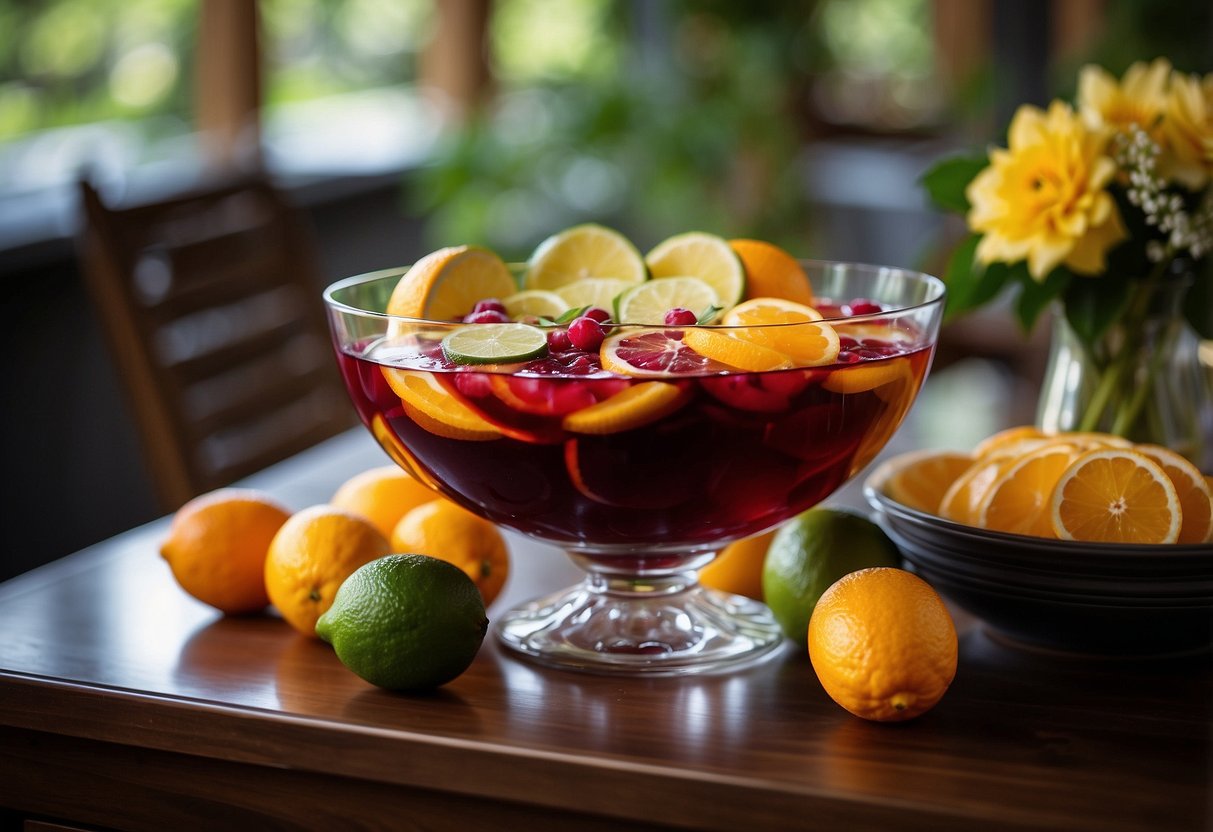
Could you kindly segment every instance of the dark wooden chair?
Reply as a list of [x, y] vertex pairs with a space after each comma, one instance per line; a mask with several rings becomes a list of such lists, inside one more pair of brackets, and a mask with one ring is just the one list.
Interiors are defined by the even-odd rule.
[[309, 233], [291, 208], [266, 179], [256, 176], [149, 204], [110, 208], [87, 182], [80, 185], [85, 217], [80, 242], [84, 276], [132, 405], [155, 486], [164, 508], [169, 511], [196, 495], [230, 483], [312, 445], [354, 424], [354, 414], [335, 367], [321, 297], [322, 283]]

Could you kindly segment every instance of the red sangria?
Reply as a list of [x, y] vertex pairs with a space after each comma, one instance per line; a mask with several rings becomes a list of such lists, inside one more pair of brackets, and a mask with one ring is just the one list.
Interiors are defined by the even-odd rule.
[[699, 587], [694, 574], [729, 542], [764, 531], [823, 500], [871, 461], [901, 423], [927, 375], [942, 310], [943, 285], [932, 277], [897, 269], [811, 262], [801, 264], [813, 285], [813, 306], [763, 297], [697, 312], [690, 303], [644, 313], [639, 324], [624, 319], [624, 309], [587, 304], [570, 312], [537, 295], [523, 300], [550, 304], [546, 314], [520, 313], [498, 297], [468, 298], [457, 322], [389, 314], [402, 272], [384, 272], [339, 282], [325, 292], [337, 353], [349, 394], [364, 423], [399, 464], [444, 495], [495, 523], [562, 546], [588, 574], [585, 584], [500, 615], [495, 632], [506, 645], [548, 664], [601, 671], [680, 673], [714, 668], [763, 655], [782, 638], [763, 604]]

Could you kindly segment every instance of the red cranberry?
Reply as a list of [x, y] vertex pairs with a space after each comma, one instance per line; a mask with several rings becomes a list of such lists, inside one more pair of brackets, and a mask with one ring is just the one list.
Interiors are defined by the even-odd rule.
[[557, 353], [568, 351], [572, 346], [568, 332], [563, 329], [554, 329], [547, 332], [547, 344], [550, 352]]
[[840, 350], [853, 350], [859, 346], [859, 342], [854, 338], [847, 336], [839, 336]]
[[671, 326], [688, 326], [695, 325], [698, 320], [696, 315], [688, 309], [681, 307], [676, 307], [666, 312], [664, 319], [665, 324]]
[[460, 372], [453, 374], [455, 387], [464, 395], [473, 398], [480, 398], [490, 395], [492, 391], [490, 380], [487, 374], [479, 373]]
[[495, 311], [503, 313], [507, 312], [505, 305], [500, 300], [493, 298], [479, 300], [474, 306], [472, 312], [475, 313], [486, 311]]
[[839, 351], [837, 358], [837, 362], [843, 364], [851, 364], [856, 363], [862, 360], [862, 357], [856, 353], [848, 350]]
[[883, 311], [882, 307], [878, 304], [872, 301], [865, 299], [855, 299], [848, 306], [850, 315], [866, 315], [879, 313]]
[[580, 350], [587, 351], [597, 351], [604, 340], [604, 332], [600, 323], [594, 319], [583, 316], [573, 320], [568, 327], [568, 336], [573, 346]]
[[510, 318], [502, 311], [487, 309], [489, 310], [476, 311], [464, 317], [463, 322], [470, 324], [501, 323], [510, 323]]
[[604, 323], [611, 320], [611, 313], [599, 307], [590, 307], [582, 313], [583, 317], [589, 318], [599, 323]]

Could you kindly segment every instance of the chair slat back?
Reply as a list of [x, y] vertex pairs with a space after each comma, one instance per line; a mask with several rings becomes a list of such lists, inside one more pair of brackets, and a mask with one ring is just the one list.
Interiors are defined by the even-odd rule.
[[81, 248], [85, 277], [132, 404], [160, 500], [169, 511], [195, 495], [230, 483], [350, 427], [354, 417], [333, 361], [320, 294], [322, 283], [311, 239], [292, 208], [263, 177], [251, 177], [210, 189], [133, 207], [109, 208], [90, 184], [81, 185], [85, 219]]

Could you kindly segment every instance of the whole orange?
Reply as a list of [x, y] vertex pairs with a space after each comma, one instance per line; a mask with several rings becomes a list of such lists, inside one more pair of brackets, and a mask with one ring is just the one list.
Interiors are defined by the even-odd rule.
[[402, 516], [416, 506], [435, 499], [436, 493], [396, 465], [389, 465], [366, 470], [352, 477], [339, 487], [330, 501], [331, 505], [361, 515], [375, 526], [388, 539]]
[[812, 666], [829, 697], [854, 715], [874, 721], [902, 721], [921, 715], [940, 701], [956, 674], [958, 645], [954, 624], [940, 597], [925, 581], [904, 570], [882, 567], [860, 570], [847, 575], [828, 588], [815, 607], [808, 629], [808, 646]]
[[368, 521], [353, 513], [326, 504], [305, 509], [290, 517], [273, 538], [264, 565], [264, 581], [269, 598], [288, 623], [301, 633], [315, 637], [315, 622], [331, 605], [337, 590], [347, 577], [364, 564], [388, 554], [390, 549], [387, 539]]
[[721, 551], [718, 557], [701, 570], [699, 577], [702, 584], [708, 587], [745, 596], [759, 601], [763, 600], [763, 569], [767, 551], [775, 534], [775, 529], [756, 536], [734, 542]]
[[226, 613], [237, 614], [259, 611], [269, 603], [263, 576], [267, 551], [274, 536], [289, 517], [289, 512], [266, 494], [248, 489], [225, 488], [198, 497], [186, 503], [175, 513], [168, 537], [159, 549], [181, 587], [192, 596]]
[[767, 241], [744, 239], [731, 239], [729, 245], [742, 261], [746, 274], [746, 298], [772, 297], [784, 299], [811, 306], [814, 298], [809, 278], [795, 257], [781, 248]]
[[439, 498], [411, 510], [400, 520], [391, 537], [393, 552], [428, 555], [454, 564], [469, 576], [480, 590], [484, 605], [488, 606], [499, 594], [509, 573], [509, 555], [504, 538], [495, 525], [444, 498]]

